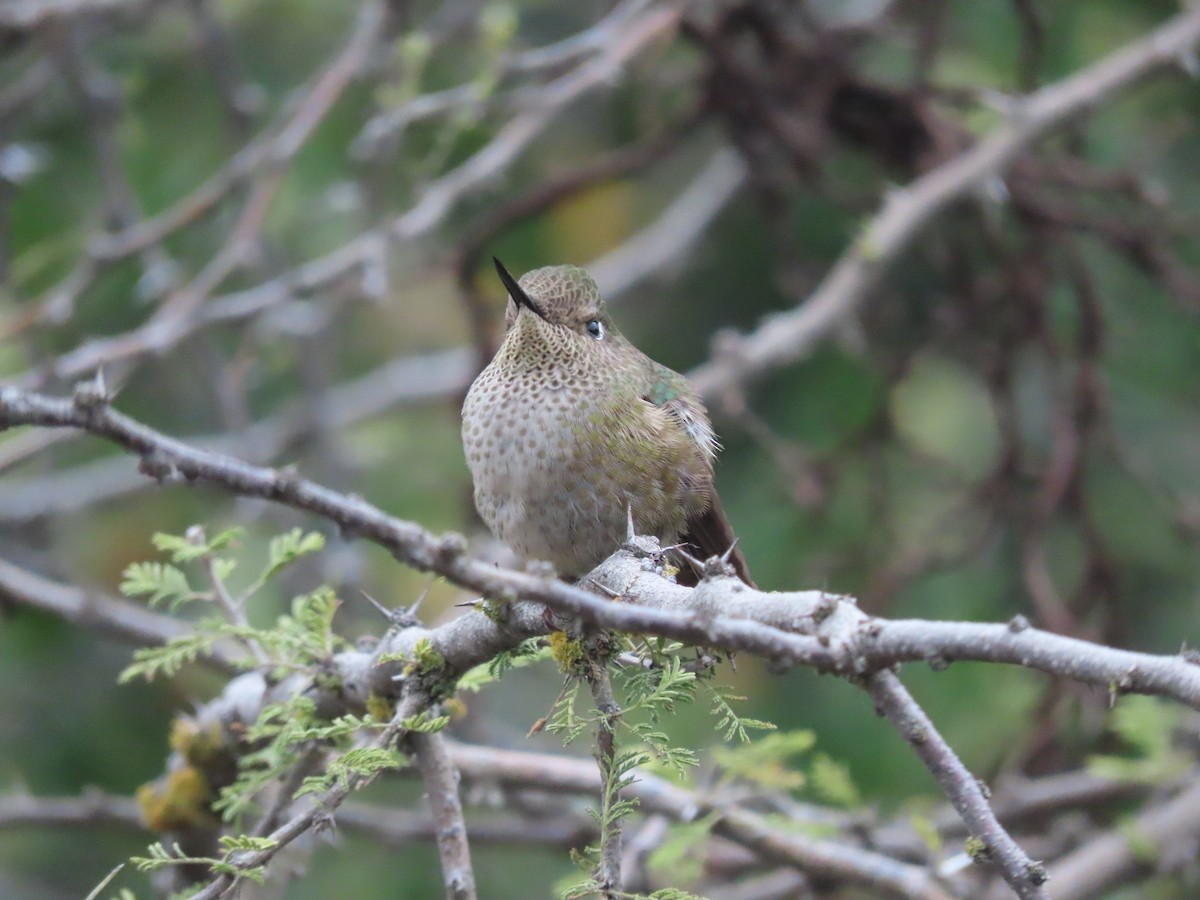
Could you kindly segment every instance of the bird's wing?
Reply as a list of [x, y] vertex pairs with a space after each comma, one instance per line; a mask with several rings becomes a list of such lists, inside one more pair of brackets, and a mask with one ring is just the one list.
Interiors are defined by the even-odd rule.
[[[644, 399], [663, 409], [692, 439], [702, 455], [710, 481], [706, 503], [688, 516], [681, 539], [686, 544], [691, 555], [702, 560], [714, 556], [726, 556], [742, 582], [754, 587], [744, 555], [736, 544], [736, 538], [715, 490], [711, 488], [711, 472], [716, 453], [720, 448], [706, 411], [692, 387], [683, 376], [664, 366], [654, 363], [648, 390]], [[685, 568], [678, 578], [682, 584], [696, 584], [696, 575]]]
[[706, 412], [691, 386], [683, 376], [665, 366], [655, 363], [651, 372], [650, 387], [643, 398], [668, 412], [692, 439], [711, 466], [720, 447]]

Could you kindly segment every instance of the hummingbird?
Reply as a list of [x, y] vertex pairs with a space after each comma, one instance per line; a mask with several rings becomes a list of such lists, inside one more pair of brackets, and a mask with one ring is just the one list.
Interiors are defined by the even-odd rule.
[[[518, 282], [496, 258], [492, 259], [508, 295], [505, 338], [495, 356], [470, 387], [462, 409], [464, 451], [473, 478], [475, 506], [494, 535], [524, 558], [549, 561], [561, 576], [578, 579], [623, 545], [631, 524], [637, 533], [656, 536], [664, 546], [677, 546], [693, 557], [724, 556], [744, 582], [753, 586], [745, 560], [714, 489], [713, 466], [719, 446], [704, 405], [684, 376], [642, 354], [616, 327], [591, 276], [584, 269], [566, 264], [530, 270]], [[685, 565], [678, 580], [694, 585], [697, 576]]]

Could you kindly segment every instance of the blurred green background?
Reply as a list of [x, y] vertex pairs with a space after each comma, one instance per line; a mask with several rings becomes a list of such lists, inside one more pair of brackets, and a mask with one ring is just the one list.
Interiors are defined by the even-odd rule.
[[[1004, 197], [978, 198], [945, 214], [891, 270], [860, 316], [799, 363], [768, 374], [738, 403], [713, 407], [724, 447], [717, 485], [760, 587], [854, 593], [869, 611], [889, 616], [996, 621], [1020, 614], [1118, 645], [1167, 654], [1194, 640], [1200, 572], [1200, 294], [1196, 288], [1200, 92], [1195, 81], [1171, 74], [1123, 94], [1049, 140], [1028, 161], [1024, 191], [1058, 201], [1069, 224], [1040, 221]], [[214, 255], [237, 220], [244, 189], [161, 244], [170, 264], [127, 258], [93, 278], [65, 320], [25, 321], [59, 289], [114, 214], [156, 214], [189, 193], [288, 105], [346, 40], [359, 6], [303, 0], [135, 3], [132, 13], [0, 33], [0, 95], [11, 99], [36, 65], [50, 71], [29, 102], [0, 106], [0, 150], [9, 165], [0, 193], [0, 380], [14, 380], [91, 338], [128, 332], [155, 311], [154, 278], [191, 277]], [[468, 233], [509, 201], [594, 158], [666, 132], [703, 98], [711, 60], [698, 43], [674, 36], [633, 59], [621, 79], [579, 99], [520, 154], [508, 174], [468, 193], [430, 235], [390, 246], [388, 286], [375, 297], [354, 278], [290, 300], [262, 316], [207, 328], [167, 352], [115, 368], [119, 410], [188, 440], [231, 435], [233, 452], [253, 456], [249, 428], [394, 360], [470, 344], [470, 298], [485, 309], [495, 341], [504, 295], [486, 266], [456, 279], [455, 265]], [[409, 3], [366, 75], [351, 83], [287, 169], [268, 210], [254, 259], [212, 292], [222, 296], [279, 275], [410, 209], [426, 185], [485, 145], [509, 116], [513, 82], [495, 74], [506, 54], [570, 37], [603, 17], [606, 3], [523, 0], [512, 3]], [[746, 329], [803, 299], [892, 185], [919, 174], [829, 131], [814, 168], [780, 166], [769, 186], [752, 177], [685, 255], [613, 300], [624, 333], [651, 356], [683, 372], [706, 360], [720, 328]], [[221, 681], [197, 671], [168, 684], [115, 686], [131, 648], [22, 607], [6, 607], [0, 627], [0, 783], [5, 791], [72, 796], [92, 784], [122, 794], [162, 772], [169, 716], [218, 691]], [[1179, 8], [1167, 2], [1036, 3], [1036, 40], [1008, 1], [921, 3], [878, 20], [870, 4], [813, 4], [792, 24], [809, 47], [813, 22], [870, 23], [842, 61], [864, 80], [930, 96], [929, 113], [978, 135], [997, 124], [987, 91], [1011, 93], [1063, 77], [1150, 28]], [[325, 524], [205, 488], [155, 486], [107, 444], [73, 436], [0, 471], [0, 555], [63, 582], [113, 593], [127, 564], [151, 557], [152, 532], [247, 525], [246, 556], [261, 555], [268, 537], [294, 525], [329, 531]], [[435, 531], [462, 530], [483, 543], [460, 446], [457, 388], [432, 401], [391, 403], [341, 429], [310, 422], [269, 458]], [[907, 665], [904, 679], [969, 767], [984, 778], [1009, 769], [1037, 774], [1071, 768], [1103, 741], [1106, 695], [1014, 669], [958, 663], [945, 672]], [[560, 261], [587, 265], [653, 221], [738, 128], [712, 106], [672, 151], [649, 165], [576, 193], [504, 230], [485, 246], [516, 272]], [[886, 810], [926, 808], [938, 795], [929, 775], [858, 689], [802, 670], [776, 675], [748, 658], [726, 677], [748, 696], [747, 714], [815, 732], [819, 749], [845, 765], [866, 800]], [[78, 897], [148, 839], [132, 832], [0, 831], [0, 894], [34, 898]], [[441, 889], [431, 847], [392, 851], [344, 834], [285, 896], [431, 897]], [[297, 592], [325, 580], [339, 588], [348, 637], [381, 630], [358, 589], [393, 605], [409, 603], [429, 582], [376, 550], [329, 535], [330, 547], [286, 585]], [[553, 736], [523, 737], [559, 691], [558, 674], [538, 666], [472, 699], [461, 734], [502, 745], [555, 751]], [[476, 859], [485, 897], [541, 896], [572, 867], [562, 851], [480, 847]], [[475, 82], [488, 102], [417, 123], [370, 154], [351, 152], [366, 122], [422, 93]], [[462, 592], [438, 581], [422, 611], [431, 622], [455, 615]], [[673, 726], [694, 747], [716, 740], [704, 715], [687, 709]], [[108, 100], [83, 102], [69, 72], [80, 63]], [[113, 146], [129, 196], [115, 201], [102, 146]], [[203, 47], [201, 22], [217, 23], [222, 51]], [[286, 591], [251, 616], [266, 623], [286, 605]], [[940, 22], [934, 52], [927, 51], [923, 15]], [[221, 98], [220, 77], [232, 79], [241, 111]], [[103, 500], [79, 503], [86, 489], [110, 486]], [[2, 452], [27, 434], [0, 434]]]

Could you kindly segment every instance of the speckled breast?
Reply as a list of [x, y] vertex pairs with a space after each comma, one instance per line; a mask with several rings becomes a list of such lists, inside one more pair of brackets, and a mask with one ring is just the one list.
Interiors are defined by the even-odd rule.
[[535, 383], [524, 377], [505, 377], [499, 362], [493, 361], [471, 388], [463, 408], [463, 441], [474, 483], [476, 508], [494, 534], [524, 558], [550, 561], [561, 575], [582, 576], [621, 545], [627, 530], [627, 509], [631, 505], [638, 530], [670, 541], [683, 524], [684, 510], [678, 502], [681, 488], [678, 466], [657, 449], [641, 424], [645, 404], [634, 389], [612, 384], [590, 384], [587, 390], [575, 390], [556, 378]]

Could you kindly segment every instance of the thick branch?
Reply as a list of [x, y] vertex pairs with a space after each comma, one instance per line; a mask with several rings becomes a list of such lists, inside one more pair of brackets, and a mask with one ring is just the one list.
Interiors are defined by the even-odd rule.
[[415, 523], [390, 516], [361, 499], [339, 493], [299, 477], [293, 470], [255, 467], [234, 458], [189, 447], [113, 410], [91, 385], [83, 385], [73, 401], [54, 399], [15, 388], [0, 389], [0, 429], [24, 424], [81, 429], [110, 440], [141, 457], [141, 471], [161, 481], [205, 481], [236, 494], [270, 499], [330, 520], [346, 534], [373, 541], [410, 566], [443, 575], [455, 583], [498, 599], [524, 597], [604, 628], [666, 636], [694, 644], [743, 650], [773, 661], [861, 677], [902, 661], [925, 660], [940, 663], [955, 659], [1013, 663], [1116, 690], [1169, 696], [1200, 710], [1200, 667], [1183, 656], [1159, 656], [1125, 651], [1038, 631], [1019, 618], [1007, 625], [882, 620], [865, 615], [846, 599], [816, 591], [766, 593], [750, 589], [733, 578], [708, 578], [693, 590], [673, 584], [645, 570], [635, 553], [623, 549], [597, 568], [590, 579], [638, 603], [615, 603], [577, 586], [529, 572], [500, 569], [465, 555], [465, 541], [458, 535], [435, 536]]
[[[107, 438], [142, 457], [142, 470], [162, 480], [204, 480], [241, 494], [267, 498], [328, 518], [348, 533], [359, 535], [388, 548], [399, 560], [500, 599], [529, 598], [603, 628], [664, 635], [690, 643], [743, 650], [783, 663], [859, 677], [879, 672], [901, 657], [944, 661], [955, 656], [1013, 661], [1013, 644], [1032, 643], [1020, 663], [1093, 681], [1101, 673], [1106, 687], [1171, 695], [1200, 708], [1200, 669], [1183, 658], [1152, 657], [1041, 634], [1018, 623], [1008, 626], [981, 626], [1003, 631], [999, 652], [984, 643], [938, 641], [937, 623], [925, 623], [932, 638], [918, 642], [912, 626], [867, 617], [846, 600], [817, 592], [767, 594], [750, 589], [731, 577], [706, 577], [695, 590], [671, 584], [646, 569], [630, 549], [622, 549], [593, 572], [588, 579], [636, 603], [612, 601], [548, 577], [495, 568], [465, 555], [465, 543], [459, 536], [436, 537], [415, 524], [388, 516], [369, 504], [301, 479], [293, 471], [258, 468], [228, 457], [197, 450], [158, 433], [114, 411], [98, 385], [80, 385], [73, 401], [55, 400], [13, 388], [0, 389], [0, 427], [24, 424], [76, 427]], [[1039, 873], [1021, 856], [1006, 857], [1004, 832], [998, 827], [981, 835], [1015, 888], [1032, 885]], [[479, 649], [513, 639], [491, 621], [493, 642], [464, 647], [434, 645], [447, 659], [448, 675], [481, 661]], [[972, 829], [995, 820], [964, 800], [962, 793], [949, 793]], [[466, 629], [481, 629], [480, 616], [467, 616], [452, 625]], [[900, 624], [888, 657], [886, 634], [890, 624]], [[961, 637], [965, 625], [950, 623], [948, 638]], [[411, 643], [423, 629], [408, 629], [398, 637]], [[656, 552], [654, 542], [635, 543], [632, 550]], [[389, 678], [388, 666], [378, 666], [374, 678]], [[519, 618], [528, 619], [527, 611], [517, 608]], [[961, 771], [953, 780], [961, 786]]]

